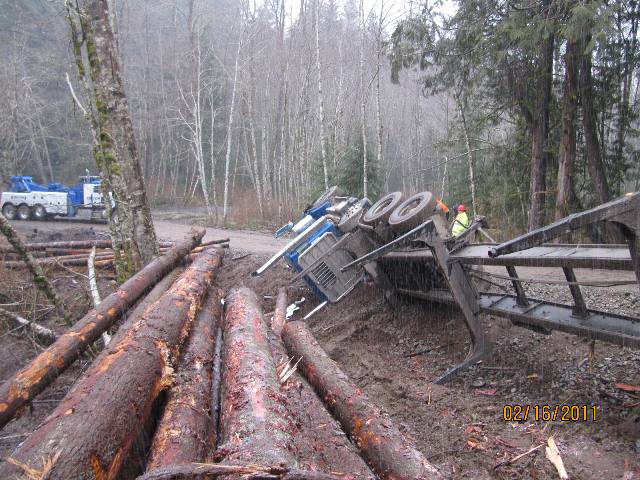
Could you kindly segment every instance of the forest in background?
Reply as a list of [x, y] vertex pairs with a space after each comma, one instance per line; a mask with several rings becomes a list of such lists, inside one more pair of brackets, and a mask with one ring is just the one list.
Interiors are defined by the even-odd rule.
[[[566, 1], [517, 2], [469, 0], [457, 3], [408, 3], [399, 19], [391, 0], [372, 5], [356, 0], [342, 2], [314, 0], [249, 2], [228, 0], [112, 1], [112, 9], [125, 83], [149, 199], [156, 205], [205, 205], [215, 221], [258, 222], [288, 219], [329, 184], [337, 183], [353, 195], [365, 193], [374, 200], [384, 191], [432, 191], [449, 203], [467, 202], [505, 232], [520, 232], [551, 221], [558, 215], [584, 209], [640, 187], [637, 134], [638, 120], [638, 71], [637, 24], [640, 14], [638, 2]], [[95, 173], [89, 126], [71, 96], [69, 83], [83, 102], [63, 1], [26, 0], [18, 2], [0, 1], [0, 181], [14, 174], [33, 174], [38, 181], [71, 181], [87, 169]]]

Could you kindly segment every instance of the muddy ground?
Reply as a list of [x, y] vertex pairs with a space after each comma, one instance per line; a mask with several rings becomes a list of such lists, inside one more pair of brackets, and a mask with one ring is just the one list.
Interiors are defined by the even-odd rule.
[[[431, 462], [456, 479], [555, 479], [559, 476], [540, 448], [511, 464], [500, 464], [543, 443], [553, 434], [571, 479], [640, 479], [640, 393], [626, 393], [614, 384], [640, 385], [640, 352], [597, 342], [592, 350], [590, 343], [574, 336], [556, 332], [548, 337], [514, 326], [509, 321], [491, 317], [482, 318], [495, 341], [492, 355], [444, 387], [431, 384], [432, 380], [465, 357], [469, 342], [460, 314], [453, 308], [404, 299], [395, 310], [382, 300], [378, 289], [362, 285], [338, 305], [327, 307], [308, 322], [321, 344], [346, 373], [408, 433]], [[263, 298], [264, 312], [272, 312], [277, 288], [287, 284], [293, 273], [281, 263], [258, 279], [249, 276], [266, 258], [232, 248], [216, 281], [223, 289], [244, 285], [255, 289]], [[34, 401], [32, 409], [0, 431], [0, 459], [8, 455], [56, 405], [91, 360], [88, 354]], [[0, 304], [22, 303], [18, 307], [25, 315], [33, 311], [42, 323], [62, 333], [64, 325], [52, 324], [43, 301], [34, 292], [24, 272], [0, 269]], [[504, 421], [504, 405], [523, 405], [587, 405], [591, 416], [587, 422]], [[8, 377], [40, 351], [39, 346], [0, 321], [0, 382]], [[640, 316], [640, 295], [635, 287], [610, 290], [584, 289], [589, 306]], [[91, 303], [83, 273], [59, 270], [50, 273], [77, 317], [83, 314]], [[290, 300], [307, 299], [294, 318], [299, 318], [318, 303], [303, 282], [289, 288]], [[536, 285], [528, 293], [556, 301], [570, 298], [563, 288]], [[115, 288], [108, 271], [102, 271], [100, 286], [104, 296]], [[590, 412], [596, 407], [595, 422]], [[64, 235], [78, 235], [70, 229]]]

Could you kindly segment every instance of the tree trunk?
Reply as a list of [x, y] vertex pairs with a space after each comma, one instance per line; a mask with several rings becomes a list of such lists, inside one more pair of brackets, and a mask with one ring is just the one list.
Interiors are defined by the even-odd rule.
[[[84, 480], [115, 478], [149, 415], [154, 402], [160, 393], [172, 385], [173, 377], [173, 359], [177, 356], [207, 290], [221, 261], [221, 254], [212, 249], [199, 254], [198, 258], [157, 302], [147, 308], [140, 319], [119, 340], [111, 343], [42, 425], [24, 441], [11, 456], [11, 460], [36, 469], [42, 465], [43, 459], [57, 458], [47, 478], [51, 480], [79, 479]], [[0, 478], [11, 478], [23, 470], [8, 461], [0, 469]]]
[[369, 181], [368, 176], [367, 140], [366, 123], [366, 95], [364, 76], [364, 64], [365, 32], [366, 26], [364, 8], [364, 1], [360, 0], [360, 9], [361, 23], [360, 28], [361, 32], [360, 53], [360, 102], [361, 124], [361, 135], [363, 146], [363, 196], [367, 198], [368, 192], [368, 185]]
[[229, 189], [230, 159], [231, 159], [231, 147], [233, 128], [233, 121], [238, 74], [239, 60], [242, 42], [242, 38], [238, 38], [238, 45], [235, 60], [234, 75], [232, 89], [231, 103], [229, 109], [229, 118], [227, 132], [227, 145], [225, 159], [225, 171], [223, 197], [223, 222], [226, 222], [227, 216]]
[[315, 36], [316, 58], [316, 62], [318, 78], [318, 95], [319, 123], [320, 137], [321, 157], [323, 172], [324, 187], [326, 191], [329, 187], [326, 147], [324, 109], [324, 102], [322, 86], [322, 75], [320, 55], [319, 32], [320, 0], [315, 0], [316, 5], [315, 12]]
[[562, 110], [562, 128], [559, 152], [558, 181], [557, 179], [558, 189], [555, 210], [555, 219], [557, 220], [566, 216], [570, 213], [570, 204], [573, 188], [573, 176], [576, 153], [576, 132], [575, 123], [578, 99], [578, 85], [577, 72], [578, 46], [576, 42], [569, 40], [564, 58], [565, 62], [565, 71]]
[[[472, 211], [474, 215], [477, 213], [476, 190], [474, 160], [471, 147], [470, 139], [464, 106], [460, 98], [459, 92], [455, 97], [457, 107], [460, 114], [461, 118], [467, 151], [467, 157], [471, 197], [472, 203]], [[444, 186], [444, 179], [443, 184]]]
[[51, 383], [70, 365], [74, 362], [85, 349], [99, 338], [101, 334], [117, 320], [154, 284], [173, 268], [204, 237], [204, 230], [193, 234], [187, 239], [177, 245], [164, 255], [156, 259], [122, 285], [118, 290], [102, 300], [100, 304], [81, 319], [52, 345], [0, 386], [0, 428], [10, 421], [22, 408]]
[[[111, 232], [122, 257], [116, 260], [119, 279], [124, 280], [152, 260], [158, 253], [157, 242], [147, 198], [126, 97], [120, 71], [116, 42], [110, 21], [108, 0], [84, 0], [84, 9], [79, 12], [80, 23], [84, 37], [89, 70], [93, 85], [94, 127], [97, 134], [97, 144], [94, 149], [94, 155], [104, 181], [105, 195], [113, 194], [118, 216], [110, 215]], [[84, 77], [86, 69], [78, 62], [79, 74]]]
[[9, 222], [0, 212], [0, 231], [7, 239], [14, 249], [20, 256], [27, 267], [31, 274], [35, 285], [47, 298], [54, 306], [57, 312], [66, 322], [70, 324], [70, 317], [64, 306], [64, 304], [54, 287], [50, 284], [43, 271], [40, 264], [36, 261]]
[[547, 147], [549, 128], [549, 116], [552, 82], [554, 35], [549, 33], [540, 43], [540, 51], [538, 59], [537, 99], [536, 106], [532, 121], [532, 148], [530, 194], [530, 207], [528, 229], [533, 230], [539, 228], [544, 224], [545, 215], [544, 211], [546, 188]]
[[[583, 113], [583, 125], [585, 140], [585, 154], [587, 166], [594, 188], [596, 199], [598, 203], [605, 203], [609, 201], [611, 197], [605, 169], [602, 159], [600, 141], [598, 136], [596, 112], [594, 105], [594, 94], [592, 80], [592, 71], [591, 52], [585, 53], [583, 52], [581, 56], [579, 79], [580, 97]], [[587, 36], [584, 40], [582, 47], [589, 44], [591, 37]]]

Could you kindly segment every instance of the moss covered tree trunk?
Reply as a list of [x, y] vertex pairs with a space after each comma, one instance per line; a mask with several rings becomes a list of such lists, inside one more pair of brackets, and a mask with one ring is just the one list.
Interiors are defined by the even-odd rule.
[[[86, 88], [90, 101], [88, 110], [94, 138], [94, 156], [104, 181], [104, 187], [119, 280], [123, 281], [158, 254], [158, 246], [148, 203], [132, 125], [120, 70], [116, 41], [110, 20], [108, 0], [82, 0], [78, 7], [67, 4], [79, 75]], [[109, 194], [113, 199], [113, 206], [109, 200]]]
[[63, 302], [54, 288], [47, 279], [41, 267], [22, 241], [18, 234], [13, 228], [7, 219], [0, 212], [0, 231], [7, 239], [14, 249], [22, 259], [32, 275], [36, 287], [45, 294], [48, 299], [55, 307], [58, 313], [64, 318], [67, 323], [70, 323], [70, 317], [64, 306]]

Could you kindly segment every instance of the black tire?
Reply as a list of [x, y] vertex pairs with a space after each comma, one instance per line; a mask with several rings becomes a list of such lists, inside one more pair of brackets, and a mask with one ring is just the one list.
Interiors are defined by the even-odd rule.
[[371, 226], [375, 226], [381, 222], [387, 222], [390, 216], [395, 209], [404, 199], [402, 192], [392, 192], [380, 198], [363, 216], [362, 221], [364, 223]]
[[327, 201], [336, 196], [341, 196], [343, 192], [338, 186], [333, 186], [328, 189], [315, 200], [311, 207], [312, 209], [320, 206]]
[[23, 220], [29, 220], [31, 217], [31, 210], [29, 206], [25, 204], [23, 204], [18, 207], [17, 214], [18, 219]]
[[17, 208], [12, 204], [10, 203], [6, 203], [2, 208], [2, 212], [5, 217], [9, 220], [13, 220], [16, 218], [17, 212]]
[[409, 231], [424, 222], [434, 214], [437, 202], [435, 196], [430, 192], [421, 192], [407, 199], [398, 206], [390, 215], [388, 222], [395, 233], [405, 233]]
[[32, 211], [32, 215], [34, 220], [44, 221], [48, 218], [48, 214], [44, 206], [38, 204], [33, 207]]

